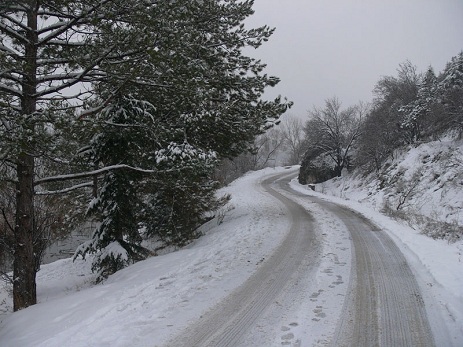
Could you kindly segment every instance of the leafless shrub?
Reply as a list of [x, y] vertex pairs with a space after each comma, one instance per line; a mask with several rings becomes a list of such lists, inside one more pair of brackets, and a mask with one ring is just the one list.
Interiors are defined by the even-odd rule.
[[413, 228], [413, 229], [420, 230], [421, 233], [434, 239], [442, 239], [448, 241], [449, 243], [453, 243], [463, 239], [463, 227], [455, 221], [451, 222], [440, 221], [435, 218], [423, 215], [416, 207], [408, 206], [407, 208], [398, 210], [392, 205], [390, 199], [386, 199], [380, 212], [394, 219], [403, 221]]
[[423, 230], [422, 228], [422, 233], [434, 239], [442, 239], [446, 240], [451, 243], [458, 241], [463, 239], [463, 227], [455, 222], [450, 223], [446, 222], [442, 222], [430, 219], [424, 224]]

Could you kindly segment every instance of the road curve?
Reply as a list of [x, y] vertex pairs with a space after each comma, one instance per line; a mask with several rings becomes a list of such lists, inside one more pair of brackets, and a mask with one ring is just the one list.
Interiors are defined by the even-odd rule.
[[326, 209], [337, 215], [346, 225], [352, 237], [353, 250], [351, 275], [348, 292], [344, 306], [341, 320], [338, 324], [332, 344], [337, 347], [342, 346], [435, 346], [420, 290], [417, 282], [403, 254], [389, 236], [365, 218], [346, 208], [318, 199], [314, 199]]
[[[287, 183], [290, 179], [287, 173], [273, 176], [262, 183], [264, 188], [274, 197], [284, 203], [290, 212], [293, 223], [288, 236], [276, 250], [247, 281], [166, 345], [178, 347], [187, 346], [218, 346], [223, 347], [240, 345], [241, 339], [279, 294], [284, 293], [292, 278], [302, 271], [315, 273], [320, 263], [322, 236], [314, 228], [314, 219], [307, 211], [290, 198], [296, 196], [295, 200], [306, 199], [317, 204], [344, 223], [349, 231], [352, 241], [352, 254], [351, 275], [341, 314], [332, 338], [322, 345], [341, 346], [392, 346], [396, 347], [415, 346], [430, 347], [435, 345], [418, 284], [404, 256], [388, 235], [364, 217], [346, 208], [313, 196], [308, 196], [291, 190]], [[278, 189], [271, 188], [270, 183], [279, 180]], [[310, 266], [300, 266], [309, 262]]]
[[[298, 271], [315, 271], [321, 255], [320, 236], [313, 232], [312, 224], [313, 220], [310, 214], [299, 205], [278, 193], [269, 184], [289, 173], [285, 173], [270, 178], [263, 182], [264, 188], [277, 199], [283, 202], [290, 212], [292, 223], [291, 228], [286, 238], [275, 251], [248, 280], [234, 291], [223, 301], [204, 314], [199, 320], [190, 326], [178, 336], [169, 342], [167, 346], [184, 347], [199, 346], [204, 347], [209, 346], [218, 347], [237, 346], [241, 338], [258, 319], [266, 309], [285, 288]], [[313, 264], [312, 268], [300, 268], [303, 263]]]
[[414, 346], [427, 347], [436, 346], [433, 337], [419, 286], [404, 256], [390, 237], [370, 221], [352, 210], [316, 197], [304, 195], [288, 188], [281, 187], [286, 191], [317, 204], [330, 213], [334, 215], [344, 223], [349, 231], [352, 241], [352, 255], [351, 274], [342, 313], [331, 342], [331, 346], [370, 346], [399, 347]]

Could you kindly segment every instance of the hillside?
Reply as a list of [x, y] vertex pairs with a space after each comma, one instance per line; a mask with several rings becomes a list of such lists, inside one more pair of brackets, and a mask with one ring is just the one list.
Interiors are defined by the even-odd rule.
[[406, 222], [415, 229], [433, 238], [440, 238], [453, 242], [462, 240], [463, 226], [463, 141], [449, 137], [441, 140], [419, 144], [397, 150], [394, 154], [394, 158], [387, 161], [380, 172], [366, 175], [360, 170], [356, 170], [351, 173], [343, 172], [343, 176], [315, 185], [315, 191], [349, 200], [357, 201], [385, 214]]

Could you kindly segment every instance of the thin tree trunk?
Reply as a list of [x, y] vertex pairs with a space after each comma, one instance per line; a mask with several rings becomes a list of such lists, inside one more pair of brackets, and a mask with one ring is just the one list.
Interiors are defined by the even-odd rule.
[[14, 311], [36, 304], [36, 273], [38, 269], [36, 255], [34, 248], [35, 233], [34, 212], [34, 174], [35, 170], [34, 147], [34, 140], [28, 135], [34, 135], [34, 116], [37, 105], [36, 93], [37, 87], [37, 80], [36, 76], [37, 70], [37, 5], [36, 1], [31, 1], [30, 10], [27, 14], [28, 26], [29, 30], [25, 33], [29, 42], [25, 45], [25, 74], [22, 86], [23, 94], [22, 103], [22, 117], [28, 117], [29, 121], [26, 121], [24, 125], [28, 130], [22, 144], [21, 152], [17, 159], [17, 180], [15, 239], [15, 245], [13, 265], [13, 307]]
[[36, 304], [36, 263], [34, 251], [34, 219], [33, 196], [33, 181], [34, 159], [31, 155], [25, 154], [21, 154], [17, 166], [18, 182], [17, 186], [16, 207], [15, 248], [13, 267], [14, 274], [13, 291], [13, 301], [14, 311]]

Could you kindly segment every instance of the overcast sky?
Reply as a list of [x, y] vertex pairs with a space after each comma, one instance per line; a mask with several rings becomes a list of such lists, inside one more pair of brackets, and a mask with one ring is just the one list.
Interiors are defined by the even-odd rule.
[[418, 71], [425, 71], [430, 64], [438, 74], [449, 60], [463, 50], [463, 0], [255, 0], [255, 14], [248, 20], [249, 26], [255, 27], [266, 24], [277, 29], [271, 40], [250, 55], [260, 58], [268, 65], [266, 72], [281, 78], [280, 84], [266, 95], [271, 98], [279, 94], [287, 97], [296, 104], [288, 113], [304, 117], [313, 106], [323, 106], [326, 99], [336, 95], [345, 107], [355, 104], [360, 101], [371, 101], [374, 86], [381, 76], [395, 76], [400, 63], [409, 60], [418, 67]]

